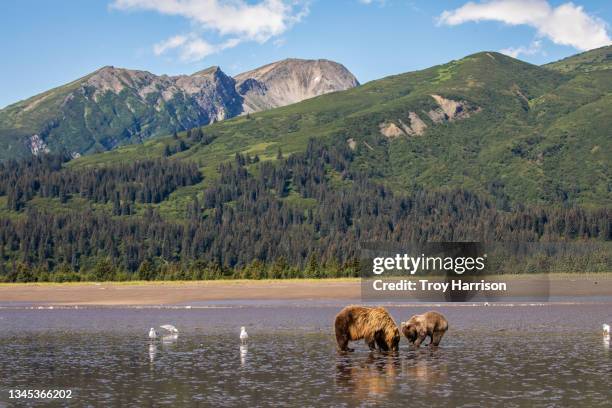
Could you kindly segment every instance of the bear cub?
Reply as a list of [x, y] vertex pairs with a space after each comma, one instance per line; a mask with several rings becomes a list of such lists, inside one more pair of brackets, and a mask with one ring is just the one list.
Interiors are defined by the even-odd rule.
[[434, 346], [438, 346], [441, 340], [448, 328], [448, 321], [443, 315], [434, 311], [430, 311], [420, 315], [414, 315], [406, 322], [401, 323], [401, 330], [405, 337], [418, 348], [427, 337], [430, 337], [430, 345]]

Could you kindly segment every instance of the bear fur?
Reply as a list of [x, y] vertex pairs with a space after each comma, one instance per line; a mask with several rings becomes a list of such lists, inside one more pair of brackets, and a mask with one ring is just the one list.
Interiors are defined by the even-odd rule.
[[420, 315], [414, 315], [406, 322], [401, 322], [401, 331], [407, 339], [417, 347], [429, 336], [430, 338], [430, 345], [438, 346], [443, 336], [448, 329], [448, 323], [446, 318], [441, 314], [434, 311], [430, 311]]
[[385, 308], [381, 307], [372, 308], [352, 305], [346, 307], [338, 313], [335, 319], [335, 331], [338, 349], [341, 351], [355, 351], [347, 346], [349, 342], [364, 339], [366, 343], [372, 351], [376, 349], [376, 345], [382, 351], [395, 351], [399, 350], [400, 333], [396, 324]]

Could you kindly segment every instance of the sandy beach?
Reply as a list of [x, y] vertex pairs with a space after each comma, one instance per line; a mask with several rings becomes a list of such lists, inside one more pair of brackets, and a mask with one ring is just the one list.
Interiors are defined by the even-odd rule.
[[141, 282], [117, 283], [113, 282], [97, 283], [35, 284], [10, 284], [0, 285], [0, 303], [17, 302], [57, 305], [105, 305], [109, 306], [132, 305], [167, 305], [203, 301], [238, 300], [278, 300], [337, 299], [360, 299], [360, 280], [331, 280], [327, 281], [297, 280], [253, 281], [239, 280], [229, 281]]
[[[155, 305], [170, 305], [194, 302], [240, 300], [342, 300], [358, 302], [361, 297], [360, 279], [331, 279], [329, 280], [273, 280], [251, 281], [241, 280], [229, 281], [165, 282], [131, 282], [75, 283], [55, 284], [51, 283], [7, 284], [0, 284], [0, 304], [29, 304], [102, 306]], [[507, 282], [512, 282], [513, 296], [528, 295], [535, 282], [548, 281], [550, 286], [550, 296], [588, 297], [609, 297], [612, 301], [612, 274], [568, 275], [545, 277], [538, 275], [529, 278], [516, 276], [504, 277]]]

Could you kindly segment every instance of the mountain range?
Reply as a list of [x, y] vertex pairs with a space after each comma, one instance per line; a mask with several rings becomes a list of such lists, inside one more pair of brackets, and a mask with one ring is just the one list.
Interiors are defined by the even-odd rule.
[[[91, 154], [71, 162], [69, 166], [104, 166], [171, 155], [173, 160], [196, 162], [205, 176], [215, 174], [218, 165], [238, 153], [256, 155], [265, 160], [275, 160], [279, 150], [286, 154], [303, 152], [312, 138], [346, 145], [354, 154], [353, 166], [400, 192], [411, 192], [418, 188], [439, 189], [461, 187], [490, 197], [506, 206], [517, 203], [548, 204], [572, 203], [598, 207], [611, 205], [612, 175], [610, 170], [612, 114], [612, 47], [603, 47], [539, 67], [495, 52], [482, 52], [427, 69], [388, 77], [361, 85], [342, 65], [330, 61], [284, 60], [229, 78], [217, 66], [188, 76], [155, 76], [147, 72], [105, 67], [77, 81], [1, 110], [3, 154], [4, 159], [62, 149], [73, 155], [113, 149], [105, 154]], [[175, 136], [148, 138], [161, 134], [171, 134], [181, 128], [196, 129], [204, 122], [204, 142], [194, 143], [189, 132], [179, 131]], [[160, 208], [182, 206], [194, 189], [178, 190]], [[32, 133], [36, 123], [46, 123], [46, 129]], [[214, 178], [205, 178], [201, 185], [209, 185]]]
[[218, 67], [211, 67], [190, 75], [169, 76], [165, 75], [158, 76], [148, 72], [106, 66], [78, 80], [9, 106], [0, 111], [0, 159], [15, 158], [47, 152], [67, 151], [74, 156], [109, 150], [123, 144], [138, 143], [148, 138], [205, 125], [242, 114], [283, 106], [325, 93], [347, 89], [359, 85], [355, 77], [343, 66], [332, 61], [287, 59], [232, 77], [228, 76]]
[[[316, 97], [291, 105], [215, 123], [204, 128], [212, 144], [192, 144], [189, 149], [177, 153], [173, 159], [197, 162], [205, 174], [214, 174], [218, 165], [238, 152], [255, 154], [272, 161], [280, 148], [285, 153], [303, 152], [311, 138], [348, 145], [355, 156], [353, 166], [400, 192], [409, 192], [419, 188], [438, 189], [462, 187], [485, 195], [503, 203], [564, 204], [572, 203], [599, 207], [612, 205], [612, 177], [610, 158], [612, 154], [612, 65], [612, 47], [603, 47], [543, 66], [532, 65], [496, 52], [482, 52], [423, 70], [387, 77], [344, 91]], [[76, 161], [73, 166], [107, 165], [113, 163], [161, 156], [166, 145], [179, 143], [171, 138], [158, 138], [137, 146], [127, 146], [105, 154], [89, 156]], [[171, 199], [181, 200], [183, 196], [179, 189]]]

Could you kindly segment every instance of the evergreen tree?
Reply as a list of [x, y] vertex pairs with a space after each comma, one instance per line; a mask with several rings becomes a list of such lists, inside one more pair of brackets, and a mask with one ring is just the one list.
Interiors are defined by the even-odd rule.
[[95, 266], [93, 272], [93, 276], [96, 281], [110, 281], [114, 280], [116, 271], [114, 266], [109, 258], [103, 258], [98, 261]]

